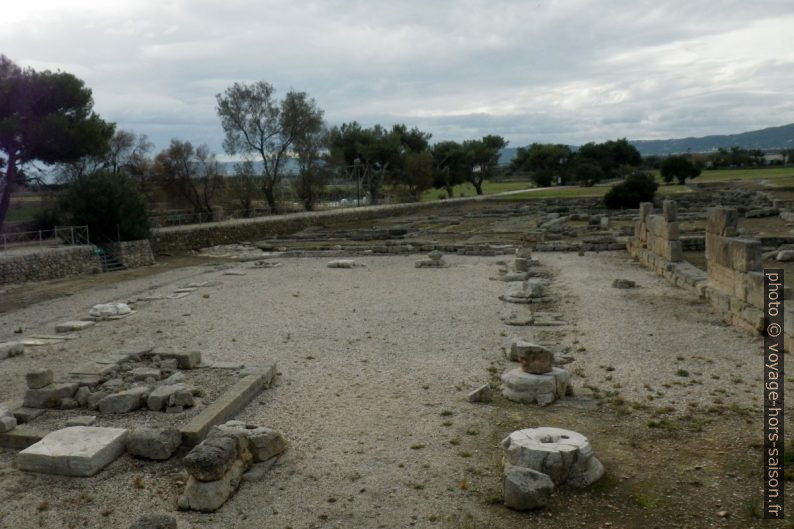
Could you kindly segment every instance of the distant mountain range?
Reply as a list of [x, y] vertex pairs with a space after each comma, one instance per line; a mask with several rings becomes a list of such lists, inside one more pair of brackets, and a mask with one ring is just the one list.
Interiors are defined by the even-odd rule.
[[[709, 152], [721, 148], [729, 148], [736, 145], [742, 148], [767, 150], [790, 149], [794, 148], [794, 124], [785, 125], [729, 135], [713, 135], [701, 137], [691, 137], [676, 139], [650, 140], [629, 140], [639, 151], [643, 156], [676, 154], [690, 152]], [[516, 155], [517, 147], [508, 147], [501, 152], [499, 164], [508, 164]]]

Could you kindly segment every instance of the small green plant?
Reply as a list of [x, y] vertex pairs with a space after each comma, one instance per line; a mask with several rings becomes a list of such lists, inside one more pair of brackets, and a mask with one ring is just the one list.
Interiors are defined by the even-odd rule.
[[422, 449], [426, 447], [426, 445], [421, 443], [417, 443], [410, 446], [411, 449], [413, 450], [417, 450]]
[[439, 414], [444, 417], [451, 416], [453, 415], [453, 412], [449, 410], [444, 410]]
[[498, 505], [502, 504], [503, 500], [504, 499], [500, 496], [496, 495], [493, 495], [486, 497], [485, 502], [489, 505]]
[[683, 369], [678, 369], [675, 373], [677, 376], [682, 377], [687, 377], [689, 376], [689, 372], [687, 370]]

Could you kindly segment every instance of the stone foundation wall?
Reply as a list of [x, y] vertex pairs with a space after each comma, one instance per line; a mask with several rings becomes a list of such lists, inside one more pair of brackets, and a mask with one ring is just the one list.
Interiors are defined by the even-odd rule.
[[80, 245], [78, 246], [67, 246], [52, 248], [41, 248], [19, 249], [0, 251], [0, 284], [22, 283], [29, 281], [38, 281], [101, 272], [101, 264], [93, 245]]
[[[761, 333], [764, 326], [762, 246], [761, 240], [737, 237], [738, 214], [736, 208], [715, 207], [708, 209], [705, 242], [707, 273], [682, 260], [676, 215], [677, 207], [674, 201], [665, 201], [663, 215], [653, 215], [651, 203], [643, 203], [640, 207], [640, 217], [635, 226], [635, 235], [627, 240], [627, 251], [641, 263], [678, 286], [692, 291], [710, 304], [725, 321], [752, 332]], [[794, 310], [785, 310], [785, 349], [790, 350], [794, 333]]]
[[139, 240], [137, 241], [131, 241], [108, 244], [107, 246], [110, 252], [123, 264], [129, 268], [133, 268], [153, 265], [155, 261], [149, 240]]

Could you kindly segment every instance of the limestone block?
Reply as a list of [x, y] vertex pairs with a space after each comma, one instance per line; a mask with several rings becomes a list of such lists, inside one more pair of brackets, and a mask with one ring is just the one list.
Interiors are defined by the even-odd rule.
[[783, 250], [778, 252], [777, 253], [775, 259], [780, 262], [787, 262], [794, 261], [794, 250]]
[[8, 409], [4, 407], [0, 407], [0, 433], [5, 433], [10, 431], [17, 427], [17, 420], [14, 414]]
[[243, 474], [247, 468], [244, 461], [236, 459], [220, 479], [207, 482], [198, 481], [194, 476], [190, 475], [183, 494], [179, 499], [179, 509], [189, 509], [204, 512], [214, 512], [224, 504], [238, 488]]
[[163, 460], [170, 458], [181, 444], [181, 434], [178, 429], [166, 428], [158, 428], [140, 427], [132, 430], [129, 434], [126, 441], [126, 449], [130, 454], [148, 459]]
[[52, 370], [44, 368], [38, 368], [27, 372], [25, 376], [27, 387], [31, 389], [40, 389], [48, 385], [53, 382], [54, 378]]
[[139, 367], [133, 369], [129, 372], [132, 376], [134, 380], [138, 381], [142, 381], [148, 378], [153, 378], [158, 381], [161, 377], [161, 372], [158, 368], [144, 367]]
[[642, 202], [639, 206], [639, 213], [640, 219], [644, 219], [648, 216], [653, 213], [653, 202]]
[[95, 325], [95, 321], [68, 321], [57, 324], [55, 329], [57, 333], [61, 333], [79, 331]]
[[183, 459], [183, 463], [189, 474], [199, 481], [214, 481], [222, 479], [237, 458], [239, 452], [238, 439], [230, 435], [215, 435], [206, 439], [191, 450]]
[[287, 443], [283, 436], [277, 431], [266, 427], [260, 427], [239, 421], [227, 421], [227, 422], [214, 428], [210, 432], [209, 436], [225, 435], [243, 436], [248, 443], [244, 443], [253, 456], [254, 462], [259, 462], [266, 461], [274, 457], [283, 453], [288, 447]]
[[492, 394], [491, 389], [489, 384], [485, 384], [470, 392], [467, 396], [467, 401], [474, 403], [486, 403], [492, 401]]
[[451, 266], [442, 259], [440, 260], [427, 259], [423, 259], [415, 261], [415, 268], [446, 268]]
[[159, 356], [160, 358], [169, 359], [173, 358], [177, 360], [179, 369], [193, 369], [197, 367], [201, 364], [202, 358], [201, 352], [197, 351], [170, 351], [154, 350], [147, 354], [147, 356]]
[[762, 245], [760, 240], [733, 238], [728, 240], [728, 244], [731, 261], [731, 268], [741, 272], [760, 271], [762, 267], [762, 261], [761, 257], [762, 251]]
[[730, 293], [731, 295], [735, 295], [735, 285], [737, 281], [737, 273], [731, 269], [715, 262], [710, 261], [708, 264], [708, 275], [710, 283], [721, 291]]
[[549, 427], [542, 427], [514, 431], [500, 443], [505, 452], [505, 460], [507, 464], [535, 470], [549, 476], [555, 485], [568, 485], [582, 487], [590, 485], [603, 475], [604, 470], [602, 464], [590, 462], [594, 458], [591, 446], [586, 437], [573, 431]]
[[20, 469], [41, 473], [71, 476], [92, 476], [119, 457], [124, 451], [127, 429], [74, 426], [52, 432], [39, 441], [18, 454], [17, 461]]
[[111, 394], [100, 400], [98, 404], [100, 412], [105, 414], [114, 413], [127, 413], [139, 409], [143, 404], [150, 391], [147, 387], [137, 387]]
[[713, 234], [724, 237], [731, 237], [736, 236], [737, 232], [738, 213], [735, 209], [718, 206], [709, 209], [707, 213], [706, 234]]
[[340, 260], [335, 260], [328, 263], [327, 266], [329, 268], [340, 268], [349, 269], [366, 266], [358, 263], [354, 260], [348, 259], [342, 259]]
[[740, 317], [746, 324], [757, 332], [762, 332], [764, 328], [764, 313], [762, 309], [759, 309], [748, 304], [743, 307], [740, 313]]
[[525, 258], [517, 257], [514, 261], [514, 268], [516, 272], [529, 272], [529, 260]]
[[168, 406], [171, 398], [177, 393], [181, 391], [190, 391], [190, 386], [183, 384], [167, 384], [156, 387], [152, 390], [147, 399], [147, 406], [150, 410], [159, 411]]
[[545, 474], [528, 468], [524, 468], [506, 464], [504, 471], [503, 480], [503, 502], [509, 508], [521, 511], [536, 509], [543, 507], [548, 503], [554, 488], [554, 482]]
[[73, 417], [67, 420], [66, 425], [67, 427], [72, 426], [93, 426], [96, 422], [96, 416], [92, 415], [83, 415], [79, 416]]
[[663, 200], [663, 216], [665, 221], [669, 222], [673, 222], [677, 221], [677, 213], [678, 211], [677, 202], [673, 200]]
[[56, 408], [60, 407], [60, 401], [65, 398], [71, 398], [76, 392], [78, 388], [78, 383], [68, 382], [70, 383], [54, 383], [39, 389], [28, 389], [25, 393], [23, 405], [30, 408]]
[[546, 348], [536, 344], [525, 342], [516, 342], [515, 347], [517, 360], [521, 365], [522, 370], [527, 373], [538, 374], [544, 374], [552, 371], [554, 356], [552, 352]]
[[24, 354], [24, 344], [21, 342], [5, 342], [0, 344], [0, 360], [7, 358]]

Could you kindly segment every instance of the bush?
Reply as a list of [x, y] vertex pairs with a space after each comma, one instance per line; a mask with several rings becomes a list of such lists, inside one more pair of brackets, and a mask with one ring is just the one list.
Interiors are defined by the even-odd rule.
[[575, 177], [576, 181], [581, 183], [581, 185], [589, 187], [602, 180], [605, 178], [605, 173], [599, 165], [588, 160], [585, 160], [578, 163], [575, 168]]
[[651, 202], [659, 185], [652, 174], [639, 172], [628, 176], [625, 181], [612, 187], [604, 196], [604, 200], [605, 206], [609, 209], [629, 209], [638, 208], [641, 202]]
[[145, 239], [149, 237], [149, 223], [145, 201], [134, 182], [124, 174], [101, 171], [79, 177], [70, 184], [60, 201], [60, 206], [71, 225], [88, 225], [90, 240], [98, 243], [120, 240], [125, 241]]

